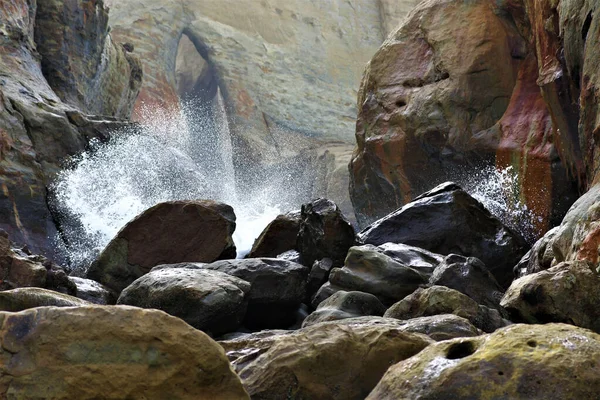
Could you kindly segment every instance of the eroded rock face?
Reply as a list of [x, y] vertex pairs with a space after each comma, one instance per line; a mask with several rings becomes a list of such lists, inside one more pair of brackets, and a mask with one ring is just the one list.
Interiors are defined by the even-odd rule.
[[347, 325], [335, 323], [326, 323], [312, 326], [290, 334], [276, 337], [275, 342], [252, 362], [246, 365], [239, 373], [245, 388], [252, 398], [260, 399], [301, 398], [338, 399], [363, 399], [377, 383], [389, 365], [412, 356], [431, 343], [430, 339], [423, 335], [407, 333], [392, 325], [373, 325], [365, 324]]
[[247, 295], [252, 287], [248, 282], [221, 272], [186, 268], [166, 268], [151, 272], [136, 280], [123, 291], [117, 300], [117, 304], [159, 309], [182, 319], [191, 325], [211, 335], [218, 335], [234, 331], [241, 323], [245, 315], [248, 302]]
[[235, 226], [235, 215], [231, 207], [222, 203], [210, 201], [173, 201], [159, 204], [148, 209], [127, 224], [107, 246], [89, 268], [87, 277], [101, 283], [117, 293], [157, 265], [185, 262], [211, 262], [219, 259], [234, 258], [236, 253], [232, 237]]
[[350, 164], [351, 196], [358, 220], [363, 224], [383, 216], [413, 199], [419, 194], [446, 180], [461, 181], [484, 166], [495, 165], [499, 168], [512, 167], [519, 177], [518, 197], [542, 220], [532, 219], [539, 236], [553, 223], [557, 223], [577, 194], [575, 180], [569, 177], [559, 158], [552, 139], [557, 127], [536, 83], [538, 79], [537, 62], [527, 41], [517, 29], [510, 14], [515, 6], [507, 3], [471, 2], [439, 0], [420, 3], [403, 23], [385, 42], [368, 64], [362, 81], [358, 100], [359, 112], [356, 133], [357, 146]]
[[594, 397], [600, 389], [600, 384], [597, 378], [600, 368], [597, 360], [600, 344], [600, 336], [588, 330], [563, 324], [542, 325], [513, 325], [486, 336], [466, 339], [459, 339], [433, 344], [417, 355], [391, 367], [366, 399], [425, 399], [454, 398], [486, 399], [493, 398], [529, 399], [536, 398], [544, 399], [585, 398]]
[[577, 261], [561, 263], [547, 270], [525, 276], [513, 282], [502, 300], [501, 304], [510, 314], [512, 319], [516, 321], [532, 323], [561, 322], [568, 323], [600, 332], [600, 294], [598, 290], [600, 279], [597, 274], [586, 262]]
[[521, 236], [506, 227], [476, 200], [454, 183], [447, 182], [423, 194], [407, 205], [377, 221], [358, 234], [359, 240], [367, 244], [380, 245], [387, 242], [402, 243], [422, 248], [440, 254], [447, 255], [452, 253], [479, 258], [491, 272], [502, 287], [507, 287], [513, 279], [513, 269], [528, 248]]
[[[85, 115], [93, 113], [126, 116], [137, 93], [142, 78], [135, 71], [136, 61], [117, 44], [113, 44], [102, 21], [104, 7], [101, 1], [92, 3], [80, 1], [66, 3], [62, 1], [45, 1], [38, 11], [36, 2], [32, 0], [3, 1], [0, 11], [0, 27], [3, 32], [0, 49], [0, 72], [2, 76], [0, 94], [0, 228], [6, 230], [15, 242], [28, 245], [33, 252], [51, 257], [55, 256], [54, 247], [50, 240], [57, 232], [46, 201], [46, 188], [62, 162], [68, 157], [81, 152], [92, 138], [106, 139], [110, 131], [124, 124], [108, 117], [90, 118]], [[90, 87], [85, 76], [73, 71], [61, 77], [66, 87], [85, 88], [85, 96], [100, 104], [96, 106], [71, 103], [65, 104], [53, 89], [59, 86], [48, 82], [38, 54], [38, 49], [45, 64], [59, 65], [65, 73], [68, 68], [66, 57], [77, 64], [86, 62], [88, 73], [95, 72], [100, 86]], [[64, 26], [58, 27], [52, 20], [53, 11], [66, 8], [74, 15], [78, 15], [78, 29], [70, 29]], [[103, 64], [100, 57], [90, 57], [82, 43], [88, 43], [106, 56]], [[62, 46], [69, 48], [71, 52], [67, 54]], [[92, 38], [90, 32], [99, 34]], [[37, 22], [37, 10], [40, 18]]]
[[182, 321], [157, 310], [146, 310], [130, 307], [106, 307], [95, 306], [67, 308], [44, 307], [17, 313], [0, 313], [1, 362], [0, 397], [12, 398], [97, 399], [100, 393], [104, 398], [125, 398], [130, 397], [196, 399], [249, 399], [239, 380], [232, 370], [221, 347], [202, 332], [194, 329]]

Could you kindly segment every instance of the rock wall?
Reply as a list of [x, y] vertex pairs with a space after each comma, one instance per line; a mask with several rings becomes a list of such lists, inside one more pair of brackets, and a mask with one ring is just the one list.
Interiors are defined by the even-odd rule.
[[[417, 1], [343, 0], [273, 0], [265, 1], [243, 0], [233, 2], [213, 1], [186, 1], [166, 3], [160, 0], [110, 0], [110, 23], [114, 37], [120, 41], [133, 43], [144, 64], [144, 82], [136, 107], [137, 116], [142, 115], [144, 107], [172, 110], [179, 107], [178, 80], [187, 82], [188, 87], [212, 88], [201, 71], [205, 62], [209, 65], [225, 99], [240, 179], [245, 180], [255, 176], [256, 167], [280, 161], [290, 155], [295, 156], [308, 149], [315, 149], [307, 161], [335, 143], [329, 154], [334, 154], [342, 144], [351, 150], [356, 113], [356, 93], [364, 65], [385, 38], [389, 26], [394, 26]], [[177, 61], [177, 49], [180, 42], [188, 42], [188, 37], [201, 57], [189, 55], [194, 50], [186, 43], [186, 56]], [[342, 190], [316, 194], [333, 197], [337, 202], [349, 204], [346, 188]], [[333, 172], [347, 164], [347, 157], [336, 160], [327, 176], [338, 176]], [[338, 187], [341, 181], [317, 183], [317, 186]]]
[[[124, 116], [131, 111], [132, 100], [139, 89], [141, 78], [138, 62], [119, 47], [113, 46], [105, 27], [99, 30], [98, 25], [102, 26], [101, 19], [84, 19], [83, 30], [58, 29], [50, 22], [54, 18], [50, 12], [68, 9], [75, 15], [102, 15], [105, 11], [102, 1], [46, 1], [39, 9], [35, 0], [0, 0], [0, 135], [0, 229], [6, 230], [15, 242], [26, 244], [35, 252], [53, 256], [55, 226], [47, 206], [46, 188], [62, 162], [68, 157], [82, 151], [91, 138], [106, 138], [111, 129], [121, 124], [112, 117], [100, 118], [87, 115], [94, 113]], [[86, 73], [94, 70], [94, 61], [79, 51], [89, 46], [108, 49], [103, 51], [114, 56], [96, 60], [95, 71], [100, 87], [90, 87]], [[77, 99], [102, 99], [99, 103], [87, 106]], [[55, 72], [46, 80], [44, 65], [53, 67]], [[61, 45], [71, 50], [67, 56], [57, 49]], [[98, 37], [88, 32], [101, 32]], [[89, 69], [79, 69], [84, 63]]]
[[[530, 1], [527, 7], [518, 0], [501, 4], [487, 0], [468, 2], [448, 0], [422, 2], [386, 41], [367, 66], [358, 98], [359, 110], [356, 134], [357, 146], [350, 164], [351, 196], [359, 221], [364, 223], [390, 212], [436, 184], [450, 179], [460, 182], [485, 165], [495, 165], [499, 168], [512, 166], [518, 177], [518, 187], [514, 188], [520, 199], [537, 216], [531, 221], [540, 237], [551, 225], [557, 224], [578, 194], [577, 182], [582, 177], [578, 154], [579, 143], [572, 141], [572, 104], [568, 99], [556, 99], [559, 95], [570, 97], [552, 58], [546, 58], [538, 49], [553, 41], [536, 38], [534, 19], [542, 18], [538, 25], [543, 32], [549, 22], [537, 11], [542, 2]], [[551, 89], [544, 90], [545, 84], [552, 77], [558, 80]], [[555, 57], [557, 46], [544, 50]]]

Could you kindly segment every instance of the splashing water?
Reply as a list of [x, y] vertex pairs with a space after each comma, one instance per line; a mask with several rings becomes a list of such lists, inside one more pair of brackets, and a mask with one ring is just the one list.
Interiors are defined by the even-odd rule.
[[281, 213], [282, 206], [298, 208], [298, 204], [278, 203], [274, 199], [281, 199], [281, 190], [289, 191], [290, 187], [272, 187], [274, 181], [267, 179], [256, 180], [264, 187], [256, 186], [250, 195], [240, 199], [236, 189], [232, 157], [232, 148], [222, 100], [218, 97], [209, 110], [195, 104], [185, 106], [180, 114], [169, 115], [149, 110], [144, 110], [143, 126], [136, 130], [132, 129], [116, 132], [109, 143], [93, 142], [89, 151], [71, 160], [71, 165], [60, 173], [51, 189], [55, 207], [66, 220], [61, 228], [61, 238], [66, 244], [63, 248], [72, 267], [78, 270], [85, 269], [123, 226], [137, 215], [157, 203], [174, 200], [211, 199], [227, 203], [234, 208], [237, 218], [234, 236], [239, 258], [248, 253], [255, 239], [269, 222]]
[[534, 226], [533, 221], [541, 218], [533, 213], [522, 201], [519, 195], [519, 184], [518, 177], [512, 166], [502, 169], [498, 169], [492, 165], [481, 169], [470, 175], [461, 182], [463, 188], [486, 207], [489, 211], [506, 225], [514, 231], [522, 235], [529, 243], [533, 243], [537, 238], [537, 233]]

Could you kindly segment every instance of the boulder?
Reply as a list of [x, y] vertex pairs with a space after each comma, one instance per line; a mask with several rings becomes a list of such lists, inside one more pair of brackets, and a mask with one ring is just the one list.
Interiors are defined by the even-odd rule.
[[555, 227], [549, 231], [533, 245], [533, 247], [528, 251], [514, 268], [514, 276], [517, 278], [533, 273], [539, 272], [550, 268], [554, 261], [554, 253], [552, 247], [553, 242], [560, 227]]
[[146, 310], [130, 307], [109, 307], [94, 306], [66, 308], [44, 307], [16, 313], [0, 313], [0, 360], [0, 398], [55, 399], [116, 399], [133, 398], [210, 399], [248, 399], [239, 379], [232, 370], [220, 346], [206, 335], [180, 320], [157, 310]]
[[385, 306], [382, 304], [376, 296], [366, 293], [354, 291], [350, 292], [342, 291], [338, 291], [319, 305], [316, 310], [305, 319], [302, 325], [303, 328], [309, 326], [322, 322], [339, 320], [364, 316], [382, 316], [386, 310]]
[[395, 260], [391, 257], [384, 255], [378, 247], [371, 245], [351, 247], [343, 269], [333, 269], [330, 274], [329, 281], [332, 285], [350, 291], [360, 291], [373, 294], [379, 298], [383, 304], [393, 304], [411, 293], [419, 287], [428, 283], [431, 269], [429, 265], [424, 266], [420, 263], [412, 264], [404, 264]]
[[423, 194], [410, 203], [374, 223], [359, 233], [359, 239], [366, 244], [380, 245], [389, 242], [406, 244], [422, 248], [443, 255], [454, 253], [469, 257], [479, 258], [488, 268], [502, 287], [508, 287], [513, 277], [513, 268], [525, 253], [527, 246], [523, 238], [509, 229], [500, 221], [489, 213], [480, 202], [476, 200], [454, 183], [447, 182]]
[[263, 231], [255, 241], [250, 252], [245, 258], [275, 257], [283, 252], [296, 249], [296, 243], [300, 225], [300, 212], [296, 211], [277, 216]]
[[394, 326], [382, 325], [347, 325], [332, 323], [315, 325], [287, 335], [278, 336], [270, 348], [244, 367], [239, 373], [242, 383], [252, 398], [257, 399], [307, 398], [316, 399], [363, 399], [373, 388], [390, 365], [414, 355], [430, 344], [431, 340], [424, 335], [406, 333]]
[[117, 301], [121, 305], [130, 305], [143, 308], [157, 308], [182, 319], [194, 327], [214, 336], [233, 331], [239, 326], [245, 315], [248, 301], [247, 296], [251, 287], [248, 282], [221, 272], [184, 268], [171, 269], [167, 268], [149, 273], [136, 280], [122, 292]]
[[594, 330], [600, 333], [600, 279], [597, 272], [593, 271], [587, 263], [582, 261], [575, 261], [562, 263], [552, 268], [525, 276], [514, 281], [507, 291], [501, 303], [514, 321], [533, 323], [563, 322]]
[[295, 320], [294, 312], [304, 300], [306, 295], [306, 283], [309, 270], [304, 265], [273, 258], [245, 259], [225, 260], [203, 265], [199, 268], [207, 270], [218, 271], [244, 280], [250, 283], [251, 287], [246, 297], [248, 304], [244, 326], [253, 329], [286, 328], [293, 324]]
[[498, 399], [503, 398], [516, 399], [545, 399], [549, 400], [594, 398], [600, 390], [600, 382], [597, 378], [600, 371], [597, 355], [600, 351], [600, 336], [588, 330], [561, 324], [542, 325], [513, 325], [499, 330], [491, 334], [474, 338], [449, 340], [431, 345], [415, 356], [392, 366], [367, 398], [371, 400], [402, 399]]
[[46, 289], [29, 287], [30, 288], [21, 288], [4, 291], [0, 291], [0, 311], [17, 312], [32, 308], [48, 306], [64, 307], [83, 306], [90, 304], [88, 302], [75, 297]]
[[455, 290], [442, 286], [434, 286], [424, 289], [420, 288], [410, 295], [393, 305], [385, 312], [384, 317], [389, 318], [395, 318], [401, 320], [408, 320], [420, 317], [447, 314], [453, 314], [466, 319], [471, 322], [474, 326], [485, 332], [492, 332], [502, 327], [506, 326], [511, 323], [503, 319], [498, 310], [489, 308], [478, 304], [471, 298]]
[[297, 263], [301, 263], [301, 256], [299, 252], [295, 250], [289, 250], [277, 255], [277, 257], [276, 258], [288, 261]]
[[113, 304], [117, 301], [114, 296], [106, 287], [95, 281], [88, 279], [77, 277], [68, 277], [76, 286], [76, 297], [95, 304], [102, 305]]
[[312, 299], [323, 285], [327, 283], [330, 273], [333, 267], [333, 262], [330, 258], [326, 258], [314, 262], [310, 271], [306, 286], [307, 290], [306, 303], [310, 304]]
[[356, 243], [354, 228], [352, 226], [340, 211], [336, 204], [329, 200], [321, 198], [301, 206], [301, 219], [297, 242], [297, 248], [301, 255], [303, 264], [310, 266], [316, 261], [325, 258], [330, 258], [335, 266], [339, 266], [343, 265], [348, 249]]
[[451, 254], [445, 258], [443, 262], [435, 269], [429, 281], [430, 285], [439, 285], [454, 289], [468, 296], [479, 304], [483, 305], [487, 307], [501, 309], [499, 305], [501, 299], [504, 294], [503, 290], [481, 260], [471, 257], [467, 257]]
[[173, 201], [161, 203], [150, 208], [125, 225], [106, 247], [90, 267], [86, 277], [94, 280], [119, 293], [136, 279], [149, 272], [151, 268], [160, 264], [170, 264], [184, 262], [210, 262], [220, 259], [235, 258], [236, 252], [232, 237], [235, 226], [235, 215], [231, 206], [212, 201]]
[[316, 309], [320, 303], [324, 301], [335, 293], [344, 289], [331, 284], [330, 282], [327, 282], [321, 286], [317, 292], [312, 298], [310, 303], [313, 309]]

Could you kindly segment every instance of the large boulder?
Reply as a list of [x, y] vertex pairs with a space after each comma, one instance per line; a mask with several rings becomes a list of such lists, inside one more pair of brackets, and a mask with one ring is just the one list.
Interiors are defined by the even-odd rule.
[[367, 316], [383, 316], [386, 309], [376, 296], [366, 293], [354, 291], [350, 292], [342, 291], [338, 291], [319, 305], [316, 310], [307, 317], [303, 322], [302, 327], [310, 326], [322, 322]]
[[32, 308], [47, 306], [65, 307], [80, 306], [84, 306], [89, 304], [88, 302], [72, 296], [50, 290], [39, 288], [20, 288], [4, 291], [0, 291], [0, 311], [17, 312]]
[[283, 214], [278, 216], [266, 227], [255, 241], [250, 252], [246, 258], [275, 257], [289, 250], [295, 250], [296, 246], [297, 238], [300, 227], [300, 211]]
[[159, 264], [169, 264], [185, 262], [210, 262], [220, 259], [235, 258], [236, 252], [232, 237], [235, 226], [235, 215], [232, 208], [226, 204], [205, 200], [201, 201], [174, 201], [161, 203], [150, 208], [125, 225], [106, 247], [90, 267], [86, 276], [100, 283], [119, 294], [124, 288]]
[[395, 318], [401, 320], [408, 320], [419, 317], [448, 314], [453, 314], [468, 320], [476, 327], [485, 332], [492, 332], [509, 324], [509, 322], [503, 319], [499, 311], [480, 305], [475, 301], [469, 297], [453, 289], [441, 286], [434, 286], [424, 289], [419, 288], [413, 293], [392, 306], [385, 312], [384, 317], [389, 318]]
[[186, 268], [167, 268], [148, 273], [135, 281], [123, 291], [117, 300], [117, 304], [159, 309], [180, 318], [196, 328], [202, 330], [211, 335], [218, 335], [233, 331], [239, 326], [245, 315], [248, 301], [247, 296], [250, 290], [250, 284], [243, 280], [220, 272]]
[[[490, 176], [473, 177], [487, 167], [499, 171], [511, 166], [516, 179], [504, 192], [510, 203], [520, 202], [533, 212], [526, 222], [533, 226], [534, 236], [540, 235], [560, 220], [577, 195], [578, 173], [562, 164], [561, 159], [577, 159], [567, 154], [573, 138], [577, 138], [577, 85], [564, 81], [569, 71], [580, 70], [576, 64], [562, 70], [554, 68], [563, 53], [555, 44], [563, 35], [558, 29], [582, 19], [584, 9], [572, 5], [584, 3], [578, 0], [555, 2], [533, 0], [500, 2], [445, 0], [434, 0], [420, 3], [386, 40], [367, 65], [358, 95], [359, 112], [356, 128], [356, 146], [350, 166], [350, 193], [359, 223], [364, 225], [404, 205], [421, 193], [446, 180], [464, 183], [475, 180], [474, 185], [488, 185]], [[559, 113], [552, 109], [552, 102], [558, 110], [562, 106], [576, 119], [562, 125]], [[552, 92], [541, 94], [539, 85], [556, 80], [562, 84]], [[556, 9], [563, 9], [568, 2], [574, 9], [558, 22]], [[590, 76], [596, 76], [593, 60], [587, 66]], [[577, 54], [583, 54], [583, 44], [579, 41]], [[540, 31], [540, 36], [531, 38], [531, 31]], [[572, 29], [574, 39], [583, 31]], [[594, 1], [585, 1], [589, 10]]]
[[417, 355], [391, 367], [367, 398], [371, 400], [402, 399], [498, 399], [503, 398], [516, 399], [545, 399], [549, 400], [595, 398], [600, 390], [598, 355], [600, 351], [600, 336], [588, 330], [561, 324], [542, 325], [513, 325], [489, 335], [465, 339], [456, 339], [433, 344]]
[[246, 298], [249, 302], [244, 325], [251, 329], [282, 328], [288, 327], [295, 322], [294, 312], [304, 300], [306, 295], [306, 283], [309, 271], [307, 267], [296, 263], [273, 258], [259, 258], [255, 259], [246, 259], [224, 260], [199, 266], [203, 269], [222, 272], [249, 282], [251, 286]]
[[0, 360], [0, 398], [73, 399], [124, 398], [223, 399], [248, 399], [239, 379], [232, 370], [220, 346], [203, 333], [194, 329], [182, 321], [157, 310], [145, 310], [129, 307], [106, 307], [95, 306], [66, 308], [44, 307], [16, 313], [0, 313]]
[[499, 305], [504, 294], [503, 290], [481, 260], [471, 257], [467, 257], [451, 254], [445, 258], [443, 262], [435, 269], [429, 281], [430, 284], [444, 286], [454, 289], [468, 296], [474, 300], [479, 304], [493, 308], [501, 309]]
[[388, 325], [374, 325], [364, 324], [348, 325], [333, 323], [315, 325], [287, 335], [278, 336], [271, 346], [238, 373], [244, 386], [253, 399], [311, 398], [318, 399], [363, 399], [377, 383], [390, 365], [414, 355], [430, 344], [431, 340], [424, 335], [407, 333], [396, 327]]
[[563, 322], [594, 330], [600, 333], [600, 277], [586, 262], [580, 261], [562, 263], [549, 269], [525, 276], [514, 281], [503, 298], [501, 304], [509, 313], [512, 319], [516, 321], [532, 323]]
[[483, 261], [502, 287], [508, 287], [513, 277], [513, 268], [528, 249], [523, 238], [508, 228], [496, 218], [479, 202], [454, 183], [447, 182], [423, 194], [410, 203], [374, 223], [359, 233], [359, 239], [366, 244], [380, 245], [389, 242], [407, 244], [445, 255], [453, 253], [469, 257], [476, 257]]
[[378, 247], [371, 245], [351, 247], [343, 268], [335, 268], [330, 272], [329, 282], [332, 286], [346, 290], [361, 291], [375, 295], [385, 304], [393, 304], [411, 293], [422, 285], [426, 285], [431, 275], [431, 267], [428, 263], [424, 265], [417, 260], [409, 260], [418, 262], [405, 264], [391, 257], [384, 254]]
[[321, 198], [301, 206], [301, 219], [297, 242], [297, 248], [301, 255], [303, 264], [310, 266], [316, 261], [325, 258], [330, 258], [336, 267], [343, 265], [348, 249], [356, 243], [354, 228], [341, 212], [335, 203], [329, 200]]

